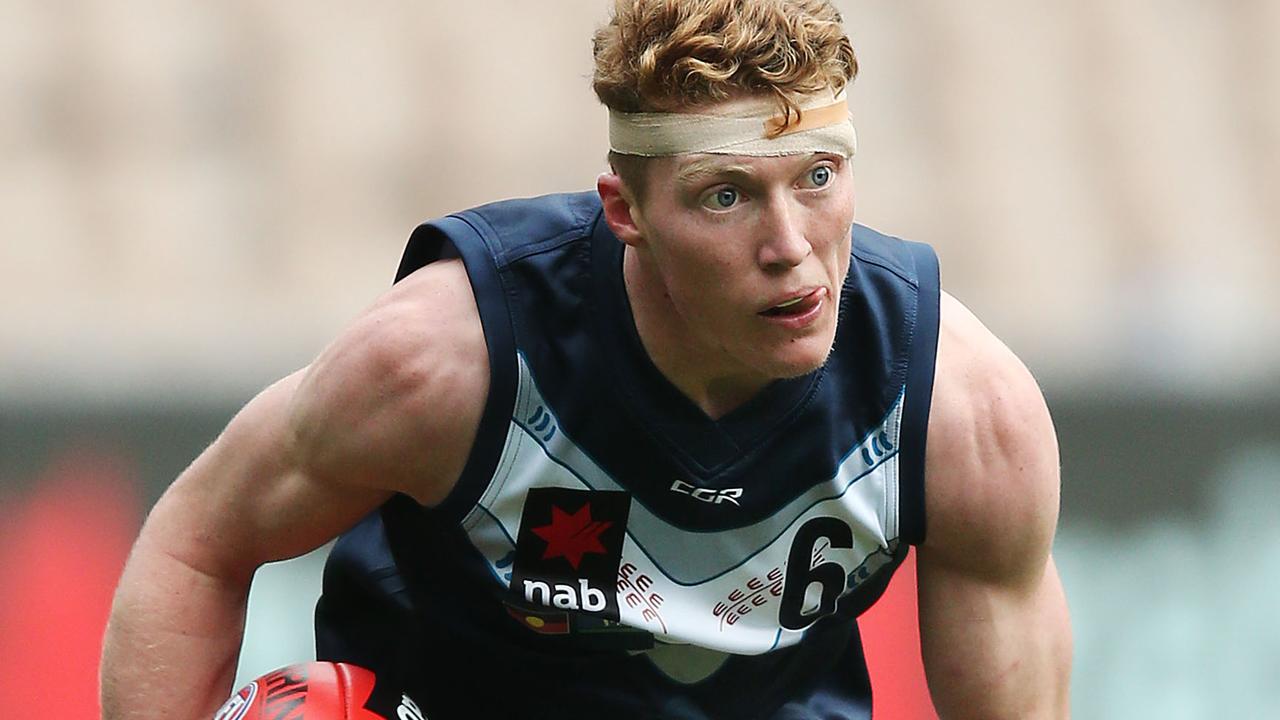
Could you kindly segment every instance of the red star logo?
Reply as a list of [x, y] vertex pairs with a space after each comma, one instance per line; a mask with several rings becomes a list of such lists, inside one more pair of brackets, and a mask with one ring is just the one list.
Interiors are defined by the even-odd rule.
[[553, 505], [551, 523], [543, 526], [531, 528], [532, 532], [547, 542], [547, 547], [542, 557], [544, 560], [559, 556], [565, 558], [576, 571], [585, 553], [596, 553], [603, 554], [607, 552], [601, 543], [599, 537], [601, 533], [612, 525], [612, 521], [592, 521], [590, 511], [590, 503], [585, 503], [582, 508], [572, 514], [566, 513], [557, 506]]

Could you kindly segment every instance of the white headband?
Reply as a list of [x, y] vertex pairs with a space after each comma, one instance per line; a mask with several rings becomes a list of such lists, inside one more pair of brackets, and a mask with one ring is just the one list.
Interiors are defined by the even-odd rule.
[[851, 157], [856, 150], [856, 135], [848, 110], [845, 93], [834, 96], [829, 93], [812, 96], [800, 104], [801, 113], [798, 120], [793, 114], [789, 123], [779, 111], [776, 101], [770, 98], [756, 98], [730, 103], [722, 114], [666, 113], [621, 113], [610, 110], [610, 144], [612, 150], [622, 154], [655, 157], [700, 153], [758, 156], [775, 156], [825, 152]]

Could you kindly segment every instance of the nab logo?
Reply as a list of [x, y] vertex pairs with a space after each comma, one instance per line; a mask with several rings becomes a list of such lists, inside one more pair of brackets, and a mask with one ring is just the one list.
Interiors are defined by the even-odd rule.
[[728, 488], [722, 489], [700, 488], [679, 480], [675, 480], [669, 489], [674, 492], [687, 495], [704, 502], [718, 505], [722, 502], [728, 501], [736, 506], [740, 506], [738, 500], [743, 494], [743, 488]]
[[524, 599], [528, 602], [552, 606], [562, 609], [580, 610], [596, 613], [606, 610], [607, 604], [604, 592], [589, 585], [588, 579], [579, 579], [579, 586], [578, 590], [569, 585], [557, 583], [553, 585], [542, 581], [525, 579], [523, 583], [524, 589]]
[[518, 603], [588, 613], [617, 621], [619, 616], [615, 587], [631, 498], [626, 492], [577, 490], [562, 488], [532, 488], [526, 497], [517, 539], [509, 592]]

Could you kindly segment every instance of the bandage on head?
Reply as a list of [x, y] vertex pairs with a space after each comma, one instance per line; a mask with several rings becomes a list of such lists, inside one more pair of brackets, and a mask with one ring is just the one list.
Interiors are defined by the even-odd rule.
[[697, 153], [755, 156], [776, 156], [828, 152], [850, 158], [856, 151], [856, 135], [849, 113], [845, 93], [834, 96], [829, 93], [810, 96], [799, 104], [800, 112], [785, 116], [772, 98], [754, 98], [726, 103], [715, 114], [693, 113], [622, 113], [610, 110], [610, 145], [614, 152], [630, 155], [660, 157]]

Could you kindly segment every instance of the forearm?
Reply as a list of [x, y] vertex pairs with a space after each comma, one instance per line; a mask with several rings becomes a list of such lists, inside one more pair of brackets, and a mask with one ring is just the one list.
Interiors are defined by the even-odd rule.
[[102, 720], [207, 720], [230, 693], [243, 632], [249, 577], [229, 580], [195, 568], [166, 550], [145, 531], [132, 554], [117, 591], [107, 629], [101, 671]]

